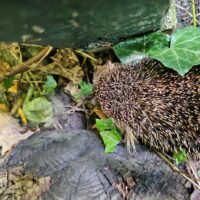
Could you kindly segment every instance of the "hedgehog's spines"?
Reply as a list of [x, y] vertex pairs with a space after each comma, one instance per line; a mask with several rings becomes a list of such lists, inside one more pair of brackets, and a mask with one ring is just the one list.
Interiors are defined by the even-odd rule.
[[175, 71], [166, 68], [160, 63], [154, 60], [145, 59], [133, 68], [117, 65], [117, 68], [112, 70], [108, 73], [102, 74], [99, 80], [96, 84], [96, 96], [103, 110], [106, 114], [130, 129], [129, 133], [126, 137], [129, 145], [135, 143], [130, 140], [136, 140], [136, 138], [151, 146], [164, 151], [174, 151], [181, 147], [186, 149], [189, 152], [200, 152], [200, 92], [200, 70], [195, 67], [184, 77], [179, 76]]

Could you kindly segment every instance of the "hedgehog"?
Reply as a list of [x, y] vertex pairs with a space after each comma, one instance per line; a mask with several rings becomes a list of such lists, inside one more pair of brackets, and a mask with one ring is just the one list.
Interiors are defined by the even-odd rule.
[[157, 150], [168, 153], [176, 152], [181, 148], [186, 150], [191, 155], [195, 155], [195, 157], [200, 158], [200, 73], [199, 66], [193, 67], [185, 76], [181, 76], [175, 71], [165, 67], [159, 62], [153, 59], [145, 58], [137, 64], [135, 66], [123, 65], [119, 63], [113, 63], [112, 68], [102, 73], [94, 85], [95, 85], [95, 94], [96, 98], [99, 103], [102, 110], [107, 116], [113, 118], [117, 125], [126, 129], [125, 137], [128, 149], [134, 148], [135, 142], [139, 141]]

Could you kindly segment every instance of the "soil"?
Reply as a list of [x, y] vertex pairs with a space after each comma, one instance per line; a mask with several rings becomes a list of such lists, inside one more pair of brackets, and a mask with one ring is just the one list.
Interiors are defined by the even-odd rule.
[[[193, 24], [192, 15], [192, 6], [191, 0], [176, 0], [176, 4], [177, 20], [177, 25], [178, 27], [183, 26], [191, 25]], [[200, 26], [200, 0], [195, 0], [196, 9], [196, 13], [197, 21], [198, 19], [197, 25]]]

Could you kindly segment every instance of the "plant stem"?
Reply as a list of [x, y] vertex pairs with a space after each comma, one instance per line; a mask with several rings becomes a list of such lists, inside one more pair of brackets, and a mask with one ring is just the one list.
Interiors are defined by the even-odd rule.
[[195, 0], [192, 0], [192, 9], [193, 23], [194, 27], [196, 27], [196, 17], [195, 8], [196, 10], [195, 5]]

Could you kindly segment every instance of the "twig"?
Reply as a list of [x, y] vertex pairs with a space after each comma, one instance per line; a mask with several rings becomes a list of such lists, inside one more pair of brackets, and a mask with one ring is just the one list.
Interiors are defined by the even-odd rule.
[[198, 176], [196, 172], [197, 171], [196, 167], [192, 161], [188, 161], [188, 164], [191, 170], [191, 171], [193, 174], [195, 178], [197, 183], [198, 183], [199, 186], [200, 184], [200, 182]]
[[38, 65], [50, 52], [53, 48], [54, 47], [48, 46], [46, 47], [40, 51], [37, 55], [31, 58], [30, 59], [23, 63], [21, 63], [12, 68], [12, 71], [8, 72], [4, 77], [0, 78], [0, 83], [6, 79], [11, 76], [13, 76], [17, 74], [22, 73], [32, 68], [33, 67]]
[[194, 185], [200, 190], [200, 185], [199, 185], [187, 175], [182, 172], [175, 166], [174, 165], [174, 164], [167, 159], [162, 153], [154, 149], [155, 152], [168, 164], [170, 168], [179, 174]]
[[94, 62], [98, 62], [98, 60], [90, 55], [86, 53], [81, 51], [82, 50], [75, 50], [75, 52], [83, 56], [84, 57], [88, 58], [94, 61]]
[[194, 27], [196, 27], [196, 17], [195, 8], [195, 4], [194, 0], [190, 0], [192, 1], [192, 9], [193, 23]]
[[[177, 4], [175, 4], [176, 7], [184, 11], [192, 18], [193, 18], [193, 16], [188, 10], [181, 6]], [[200, 21], [196, 19], [196, 23], [199, 25], [200, 25]], [[196, 16], [199, 16], [200, 14], [199, 12]]]
[[87, 113], [87, 110], [83, 108], [81, 108], [74, 106], [73, 106], [68, 105], [64, 107], [67, 108], [71, 108], [64, 113], [67, 114], [72, 114], [76, 112], [83, 112]]

